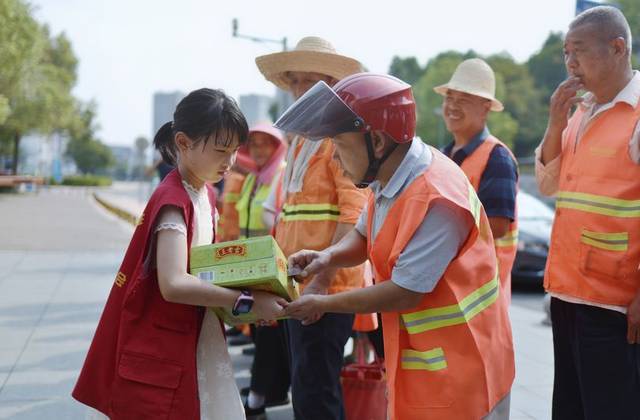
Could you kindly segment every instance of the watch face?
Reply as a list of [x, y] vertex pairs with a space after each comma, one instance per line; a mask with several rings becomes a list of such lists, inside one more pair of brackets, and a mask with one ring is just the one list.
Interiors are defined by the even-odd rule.
[[247, 299], [240, 299], [233, 311], [233, 314], [236, 315], [249, 313], [251, 311], [253, 304], [253, 300], [249, 298], [245, 298]]

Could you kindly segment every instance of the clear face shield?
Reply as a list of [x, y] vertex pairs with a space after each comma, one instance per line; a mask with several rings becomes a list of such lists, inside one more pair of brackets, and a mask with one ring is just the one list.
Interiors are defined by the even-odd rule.
[[347, 132], [361, 132], [365, 131], [364, 121], [348, 107], [340, 97], [323, 81], [319, 81], [293, 104], [285, 112], [276, 122], [274, 126], [286, 132], [294, 133], [313, 141], [334, 137], [339, 134]]

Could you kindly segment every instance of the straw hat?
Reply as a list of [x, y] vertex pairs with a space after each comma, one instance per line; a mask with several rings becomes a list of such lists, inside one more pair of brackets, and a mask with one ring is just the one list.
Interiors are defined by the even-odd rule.
[[501, 112], [504, 108], [503, 104], [495, 98], [495, 75], [492, 69], [484, 60], [477, 58], [473, 58], [464, 61], [458, 65], [449, 82], [446, 84], [435, 87], [434, 91], [444, 97], [449, 89], [462, 92], [488, 99], [492, 101], [491, 110]]
[[255, 61], [260, 71], [265, 78], [284, 90], [290, 90], [285, 74], [289, 71], [312, 72], [327, 75], [339, 80], [345, 77], [362, 71], [362, 66], [358, 60], [338, 54], [332, 44], [322, 38], [310, 36], [300, 40], [294, 50], [275, 53], [257, 57]]

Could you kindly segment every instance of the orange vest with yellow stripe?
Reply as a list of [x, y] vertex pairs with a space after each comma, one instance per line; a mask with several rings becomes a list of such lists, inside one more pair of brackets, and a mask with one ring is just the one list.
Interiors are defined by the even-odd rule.
[[[510, 390], [514, 377], [514, 360], [511, 329], [507, 311], [508, 305], [498, 279], [494, 246], [487, 218], [474, 190], [459, 167], [432, 147], [433, 159], [429, 168], [404, 191], [393, 205], [373, 243], [368, 241], [369, 254], [376, 282], [388, 281], [399, 256], [425, 217], [433, 200], [443, 200], [466, 211], [473, 228], [461, 250], [451, 262], [434, 290], [424, 295], [422, 302], [415, 308], [401, 313], [382, 313], [388, 388], [390, 418], [395, 420], [450, 419], [479, 419], [488, 414], [493, 408]], [[368, 226], [368, 238], [372, 238], [372, 227], [375, 203], [372, 195], [369, 199]]]
[[[330, 139], [325, 139], [316, 152], [309, 160], [304, 172], [301, 192], [284, 192], [283, 203], [275, 231], [275, 238], [286, 257], [302, 249], [320, 250], [329, 247], [332, 243], [337, 226], [347, 208], [357, 205], [359, 213], [366, 201], [366, 191], [357, 189], [349, 180], [347, 184], [337, 185], [333, 155], [335, 148]], [[328, 290], [330, 294], [362, 287], [363, 277], [363, 265], [355, 267], [342, 268], [337, 271]], [[293, 166], [306, 140], [302, 140], [294, 151], [295, 159], [287, 164]], [[299, 285], [302, 290], [309, 281]], [[340, 168], [341, 177], [346, 180]], [[353, 223], [357, 221], [356, 216]]]
[[577, 139], [581, 121], [584, 116], [584, 109], [580, 106], [571, 119], [563, 137], [559, 185], [551, 243], [545, 275], [545, 288], [549, 291], [593, 302], [610, 305], [628, 306], [640, 288], [640, 275], [638, 268], [640, 261], [640, 165], [632, 161], [629, 155], [629, 141], [640, 118], [640, 106], [634, 108], [624, 103], [619, 103], [611, 109], [606, 111], [588, 123], [578, 144]]
[[[494, 241], [498, 262], [500, 278], [505, 294], [510, 297], [511, 293], [511, 273], [517, 250], [518, 235], [517, 218], [510, 223], [508, 234]], [[479, 189], [480, 181], [485, 170], [491, 153], [495, 147], [500, 146], [504, 147], [509, 153], [515, 164], [517, 161], [507, 146], [495, 137], [489, 135], [475, 151], [462, 162], [461, 168], [465, 173], [476, 191]], [[515, 213], [517, 217], [517, 207]]]

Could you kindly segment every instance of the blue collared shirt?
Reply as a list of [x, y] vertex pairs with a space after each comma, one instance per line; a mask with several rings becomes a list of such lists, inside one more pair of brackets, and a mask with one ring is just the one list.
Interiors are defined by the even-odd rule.
[[[484, 172], [481, 177], [477, 194], [484, 207], [488, 217], [504, 217], [513, 221], [515, 217], [515, 212], [518, 176], [517, 167], [510, 154], [504, 147], [498, 146], [492, 150]], [[452, 143], [443, 148], [442, 152], [460, 166], [464, 160], [474, 152], [490, 134], [487, 126], [466, 145], [451, 155], [454, 144]]]
[[[403, 288], [420, 293], [427, 293], [433, 290], [452, 259], [455, 257], [469, 234], [471, 226], [467, 216], [460, 209], [436, 202], [432, 205], [412, 238], [400, 254], [392, 273], [391, 281]], [[373, 240], [377, 235], [384, 222], [390, 209], [404, 190], [430, 166], [433, 156], [430, 148], [418, 138], [414, 138], [410, 147], [402, 162], [383, 189], [377, 180], [370, 185], [374, 195], [375, 210], [372, 230]], [[367, 237], [368, 208], [365, 207], [355, 227], [362, 236]]]

